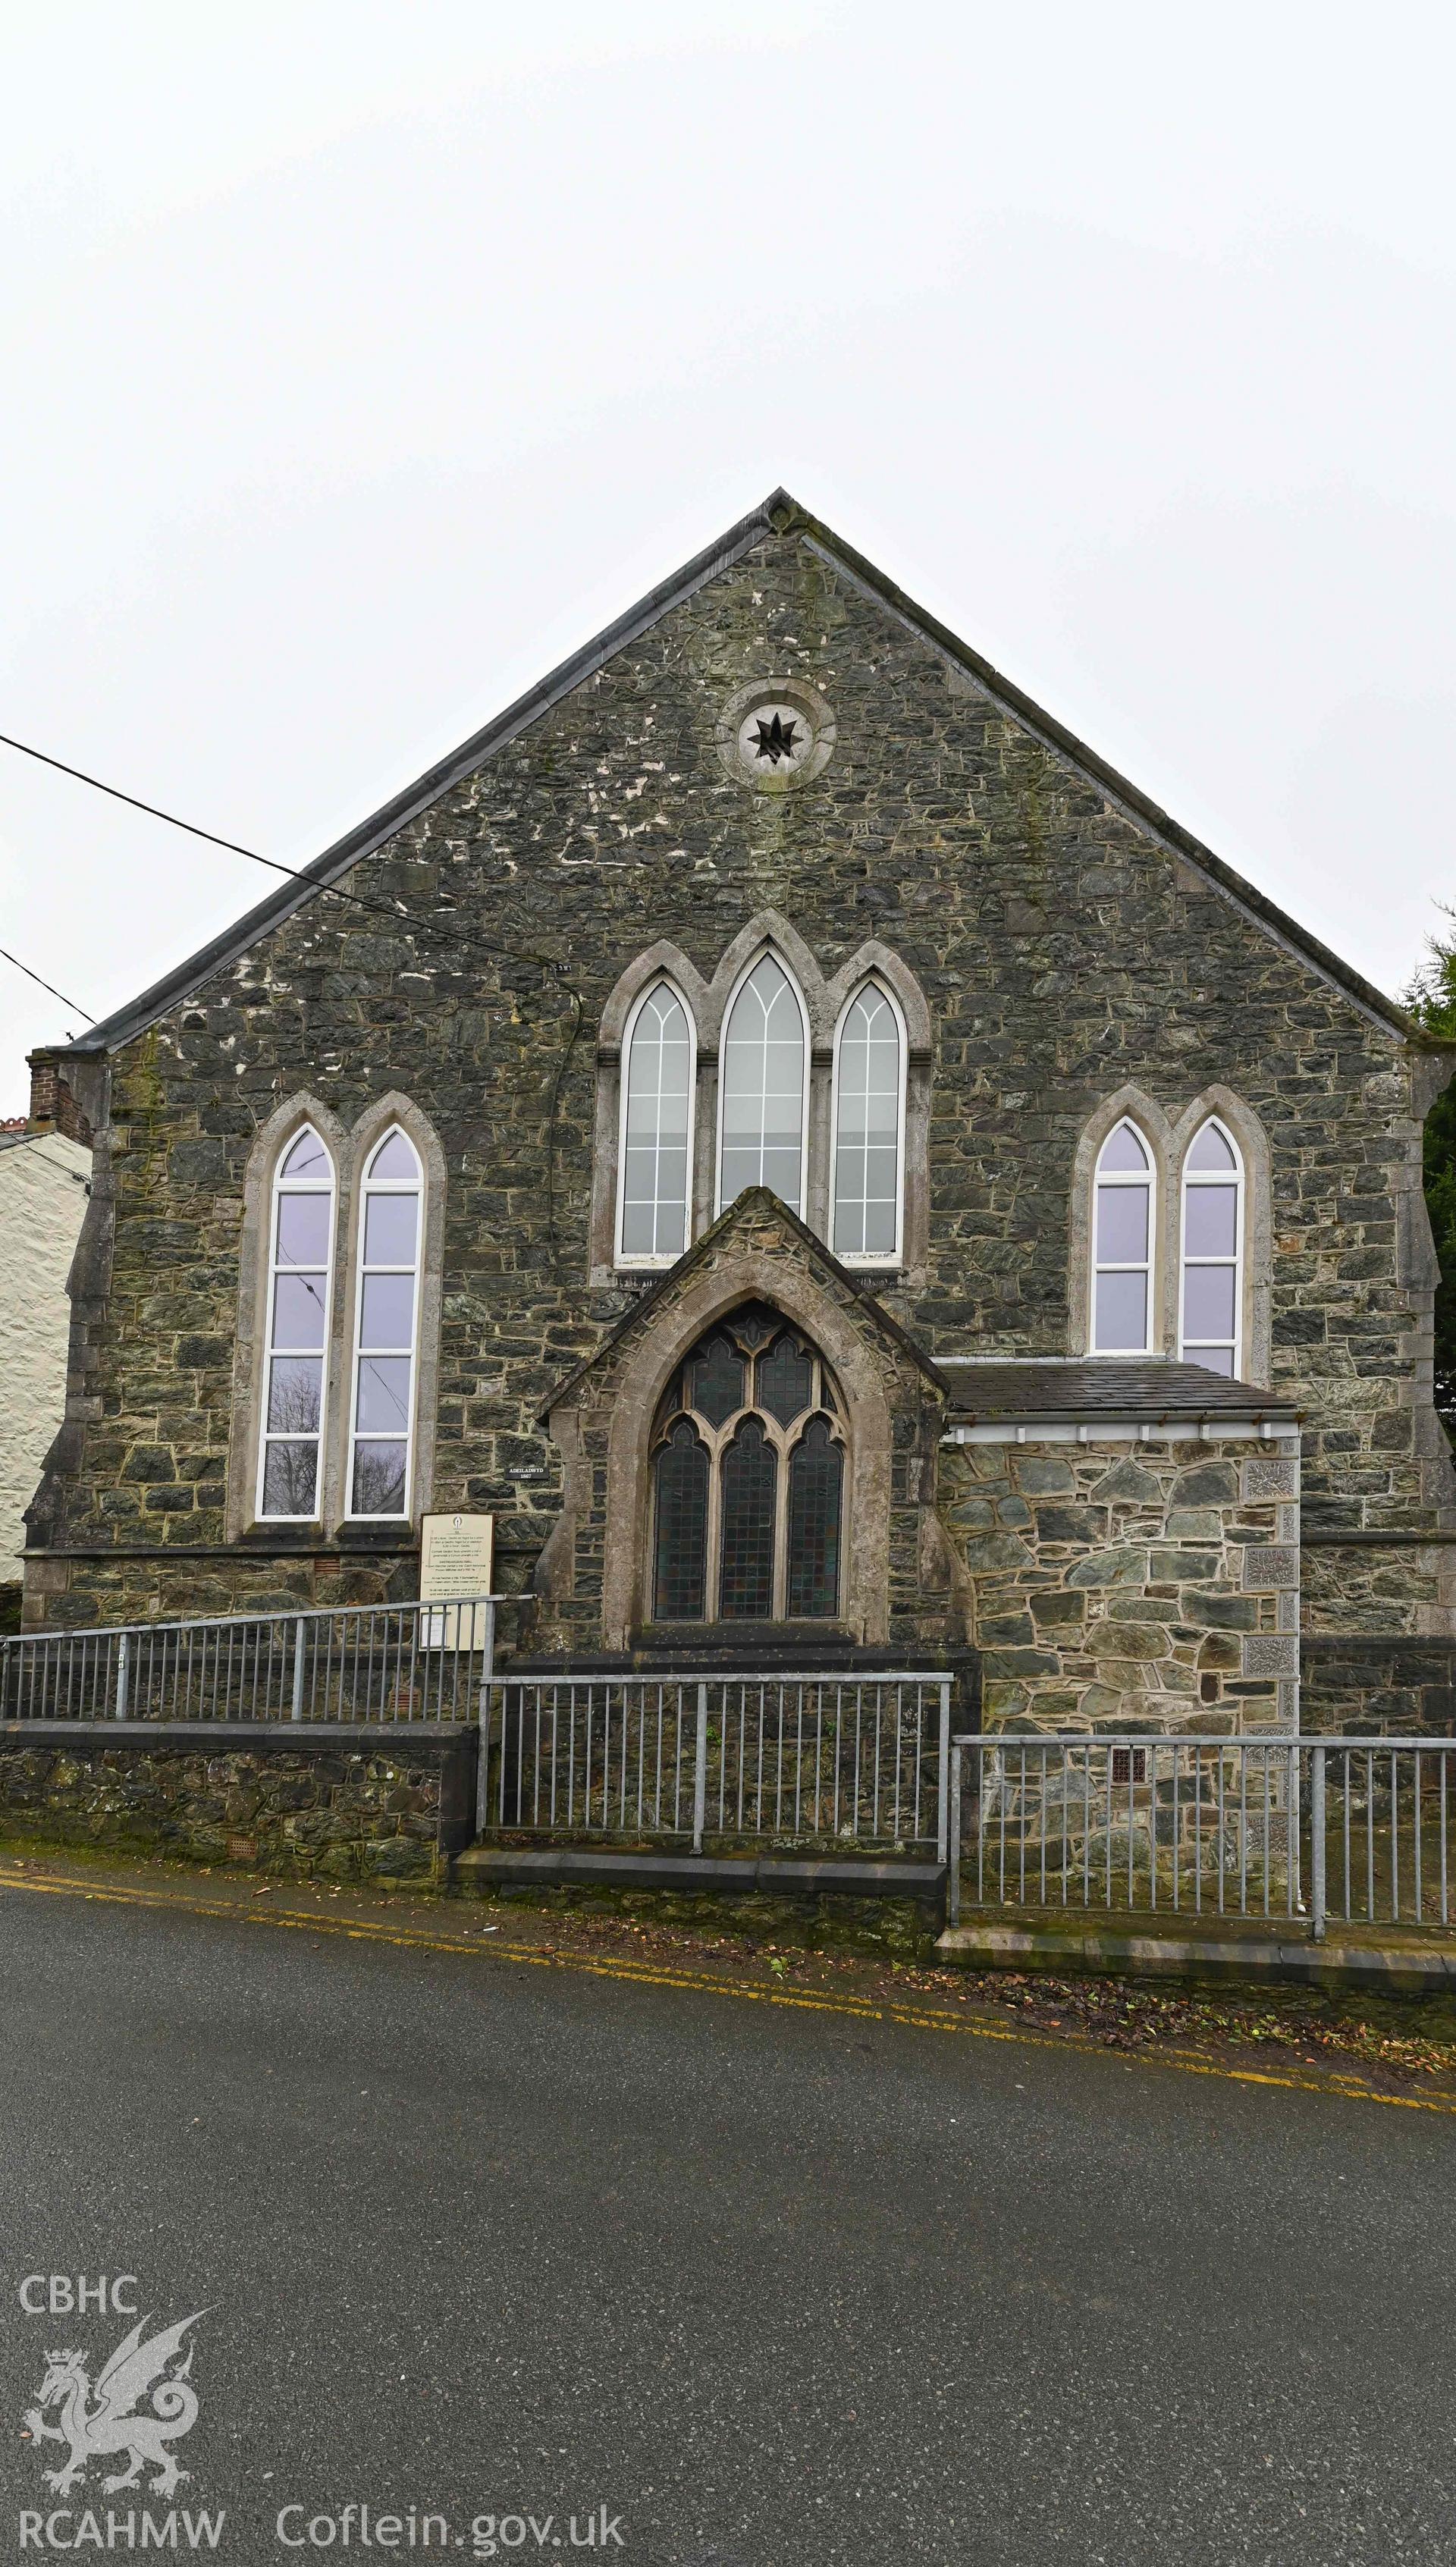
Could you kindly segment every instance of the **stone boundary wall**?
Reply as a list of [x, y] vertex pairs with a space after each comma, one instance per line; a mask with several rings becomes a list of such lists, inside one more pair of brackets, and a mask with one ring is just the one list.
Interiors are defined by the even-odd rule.
[[1296, 1724], [1299, 1659], [1299, 1460], [1266, 1442], [1211, 1445], [1190, 1440], [1113, 1444], [980, 1444], [943, 1447], [940, 1481], [943, 1520], [974, 1598], [975, 1639], [982, 1651], [984, 1729], [1200, 1730], [1230, 1734]]
[[1361, 1734], [1456, 1736], [1456, 1640], [1439, 1637], [1404, 1637], [1387, 1633], [1343, 1635], [1306, 1634], [1302, 1643], [1302, 1728], [1312, 1735]]
[[469, 1843], [474, 1831], [475, 1732], [470, 1728], [401, 1743], [397, 1732], [329, 1729], [300, 1734], [253, 1724], [217, 1724], [215, 1736], [163, 1723], [24, 1722], [0, 1727], [0, 1835], [247, 1864], [292, 1875], [430, 1885], [443, 1881], [447, 1856]]

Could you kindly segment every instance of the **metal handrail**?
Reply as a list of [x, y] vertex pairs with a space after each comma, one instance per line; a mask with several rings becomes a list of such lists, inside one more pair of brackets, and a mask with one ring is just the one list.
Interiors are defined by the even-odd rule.
[[346, 1720], [412, 1721], [433, 1716], [465, 1723], [478, 1719], [477, 1690], [493, 1671], [497, 1598], [486, 1595], [266, 1611], [166, 1622], [48, 1629], [8, 1638], [0, 1658], [0, 1717], [18, 1724], [47, 1719], [124, 1721], [141, 1716], [202, 1727], [231, 1716], [264, 1722], [338, 1716]]
[[673, 1683], [773, 1684], [863, 1685], [897, 1683], [951, 1684], [954, 1680], [945, 1669], [796, 1669], [740, 1670], [734, 1666], [717, 1665], [710, 1667], [635, 1667], [621, 1671], [597, 1669], [582, 1671], [544, 1669], [520, 1672], [504, 1670], [493, 1679], [497, 1685], [661, 1685]]
[[433, 1599], [405, 1598], [396, 1603], [340, 1604], [311, 1607], [293, 1606], [221, 1615], [84, 1626], [54, 1625], [7, 1635], [0, 1641], [0, 1651], [97, 1639], [108, 1640], [140, 1633], [158, 1635], [171, 1632], [221, 1629], [241, 1624], [284, 1623], [368, 1614], [386, 1610], [438, 1609], [501, 1603], [520, 1600], [493, 1593]]

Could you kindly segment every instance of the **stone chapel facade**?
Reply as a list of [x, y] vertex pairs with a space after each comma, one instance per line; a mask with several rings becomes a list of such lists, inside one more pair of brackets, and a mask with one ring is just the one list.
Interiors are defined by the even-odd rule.
[[1452, 1067], [1445, 1050], [780, 492], [476, 737], [85, 1042], [37, 1057], [38, 1080], [95, 1139], [94, 1188], [73, 1272], [69, 1407], [28, 1518], [27, 1620], [70, 1625], [415, 1594], [424, 1512], [493, 1512], [509, 1645], [524, 1662], [956, 1665], [986, 1725], [1291, 1727], [1306, 1714], [1448, 1719], [1456, 1596], [1456, 1482], [1430, 1393], [1433, 1255], [1421, 1190], [1421, 1118]]

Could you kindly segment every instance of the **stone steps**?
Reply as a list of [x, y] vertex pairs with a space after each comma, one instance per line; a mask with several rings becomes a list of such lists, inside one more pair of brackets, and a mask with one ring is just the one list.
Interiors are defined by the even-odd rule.
[[1079, 1919], [1073, 1924], [1008, 1924], [981, 1918], [946, 1929], [936, 1943], [936, 1957], [943, 1963], [975, 1971], [1002, 1970], [1082, 1976], [1087, 1974], [1221, 1981], [1282, 1981], [1324, 1988], [1346, 1988], [1406, 1995], [1456, 1993], [1456, 1936], [1443, 1943], [1391, 1934], [1313, 1943], [1296, 1927], [1231, 1927], [1228, 1922], [1205, 1931], [1130, 1931]]
[[757, 1893], [810, 1897], [827, 1894], [943, 1901], [947, 1872], [937, 1861], [897, 1857], [881, 1860], [752, 1854], [715, 1855], [559, 1846], [525, 1849], [476, 1844], [454, 1859], [451, 1878], [459, 1889], [490, 1891], [502, 1886], [569, 1885], [746, 1894]]

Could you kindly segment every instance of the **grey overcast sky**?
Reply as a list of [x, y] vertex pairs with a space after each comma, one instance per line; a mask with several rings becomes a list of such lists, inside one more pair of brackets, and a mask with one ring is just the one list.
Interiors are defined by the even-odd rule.
[[[0, 31], [1, 729], [286, 863], [308, 859], [780, 482], [1372, 979], [1398, 990], [1456, 886], [1449, 816], [1456, 577], [1452, 315], [1456, 236], [1450, 122], [1456, 15], [1449, 6], [1003, 4], [784, 0], [757, 12], [673, 0], [555, 0], [549, 9], [359, 0], [21, 8]], [[0, 749], [0, 942], [99, 1017], [254, 902], [268, 878]], [[24, 1108], [26, 1050], [83, 1020], [0, 964], [0, 1113]]]

